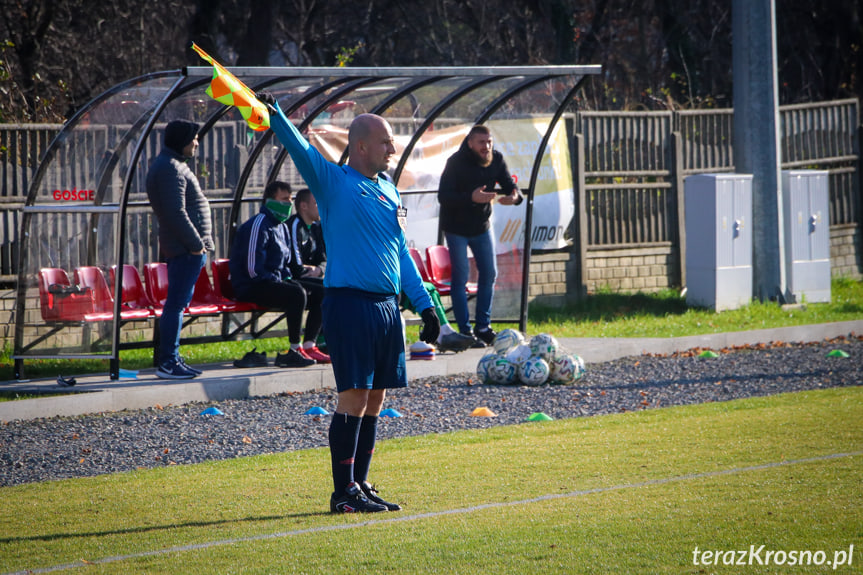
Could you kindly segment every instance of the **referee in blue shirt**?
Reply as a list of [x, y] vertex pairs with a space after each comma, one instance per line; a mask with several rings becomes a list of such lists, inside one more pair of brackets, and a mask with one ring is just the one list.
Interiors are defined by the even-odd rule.
[[272, 95], [263, 93], [257, 96], [270, 110], [271, 128], [289, 153], [299, 172], [317, 200], [327, 249], [328, 265], [324, 280], [323, 323], [338, 392], [338, 403], [329, 431], [334, 489], [330, 502], [331, 512], [371, 512], [400, 510], [400, 505], [383, 500], [367, 479], [376, 439], [377, 422], [388, 388], [407, 387], [404, 336], [397, 298], [402, 289], [421, 312], [424, 324], [419, 338], [428, 343], [436, 342], [440, 325], [433, 306], [407, 248], [405, 237], [406, 213], [395, 185], [378, 175], [387, 169], [395, 150], [391, 125], [379, 115], [363, 114], [354, 118], [349, 130], [349, 158], [346, 166], [331, 163], [306, 141], [281, 110]]

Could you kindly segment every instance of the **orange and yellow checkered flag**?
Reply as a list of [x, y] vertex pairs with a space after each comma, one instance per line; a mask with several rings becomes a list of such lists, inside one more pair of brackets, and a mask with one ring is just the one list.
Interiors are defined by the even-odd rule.
[[193, 42], [192, 47], [202, 58], [213, 66], [213, 78], [205, 93], [222, 104], [237, 107], [243, 117], [252, 130], [259, 131], [266, 131], [269, 127], [269, 113], [265, 105], [259, 102], [251, 90], [225, 68]]

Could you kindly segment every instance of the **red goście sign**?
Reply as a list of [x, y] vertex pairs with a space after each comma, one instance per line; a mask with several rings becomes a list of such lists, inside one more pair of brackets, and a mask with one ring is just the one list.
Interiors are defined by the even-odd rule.
[[53, 191], [53, 198], [57, 201], [93, 201], [95, 197], [95, 190], [78, 190], [74, 188], [71, 190], [60, 190], [58, 189]]

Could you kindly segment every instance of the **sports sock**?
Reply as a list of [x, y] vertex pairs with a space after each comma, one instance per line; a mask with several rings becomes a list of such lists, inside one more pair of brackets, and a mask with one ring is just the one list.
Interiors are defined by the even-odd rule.
[[307, 350], [312, 348], [315, 347], [316, 343], [315, 341], [305, 341], [302, 345], [303, 348]]
[[367, 479], [376, 441], [376, 433], [378, 416], [365, 415], [362, 420], [360, 425], [353, 471], [354, 482], [361, 483]]
[[448, 335], [456, 332], [455, 331], [449, 324], [445, 324], [442, 323], [440, 327], [440, 336]]
[[300, 348], [300, 343], [291, 343], [290, 345], [290, 349], [292, 350], [296, 350]]
[[339, 413], [334, 413], [329, 430], [329, 444], [331, 453], [332, 471], [334, 487], [334, 492], [338, 495], [343, 494], [348, 485], [353, 481], [355, 459], [357, 448], [357, 442], [361, 424], [361, 418]]

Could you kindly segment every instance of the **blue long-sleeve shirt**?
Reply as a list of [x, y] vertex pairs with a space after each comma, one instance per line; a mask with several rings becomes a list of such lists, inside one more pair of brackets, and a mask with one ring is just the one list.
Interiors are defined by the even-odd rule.
[[325, 286], [331, 288], [352, 288], [379, 294], [396, 295], [403, 289], [419, 311], [433, 306], [407, 248], [404, 232], [398, 224], [397, 213], [402, 205], [399, 192], [392, 183], [380, 177], [376, 181], [364, 176], [348, 165], [340, 166], [328, 161], [304, 138], [276, 104], [276, 114], [271, 114], [270, 126], [293, 160], [302, 177], [317, 200], [327, 249], [328, 266], [324, 281]]

